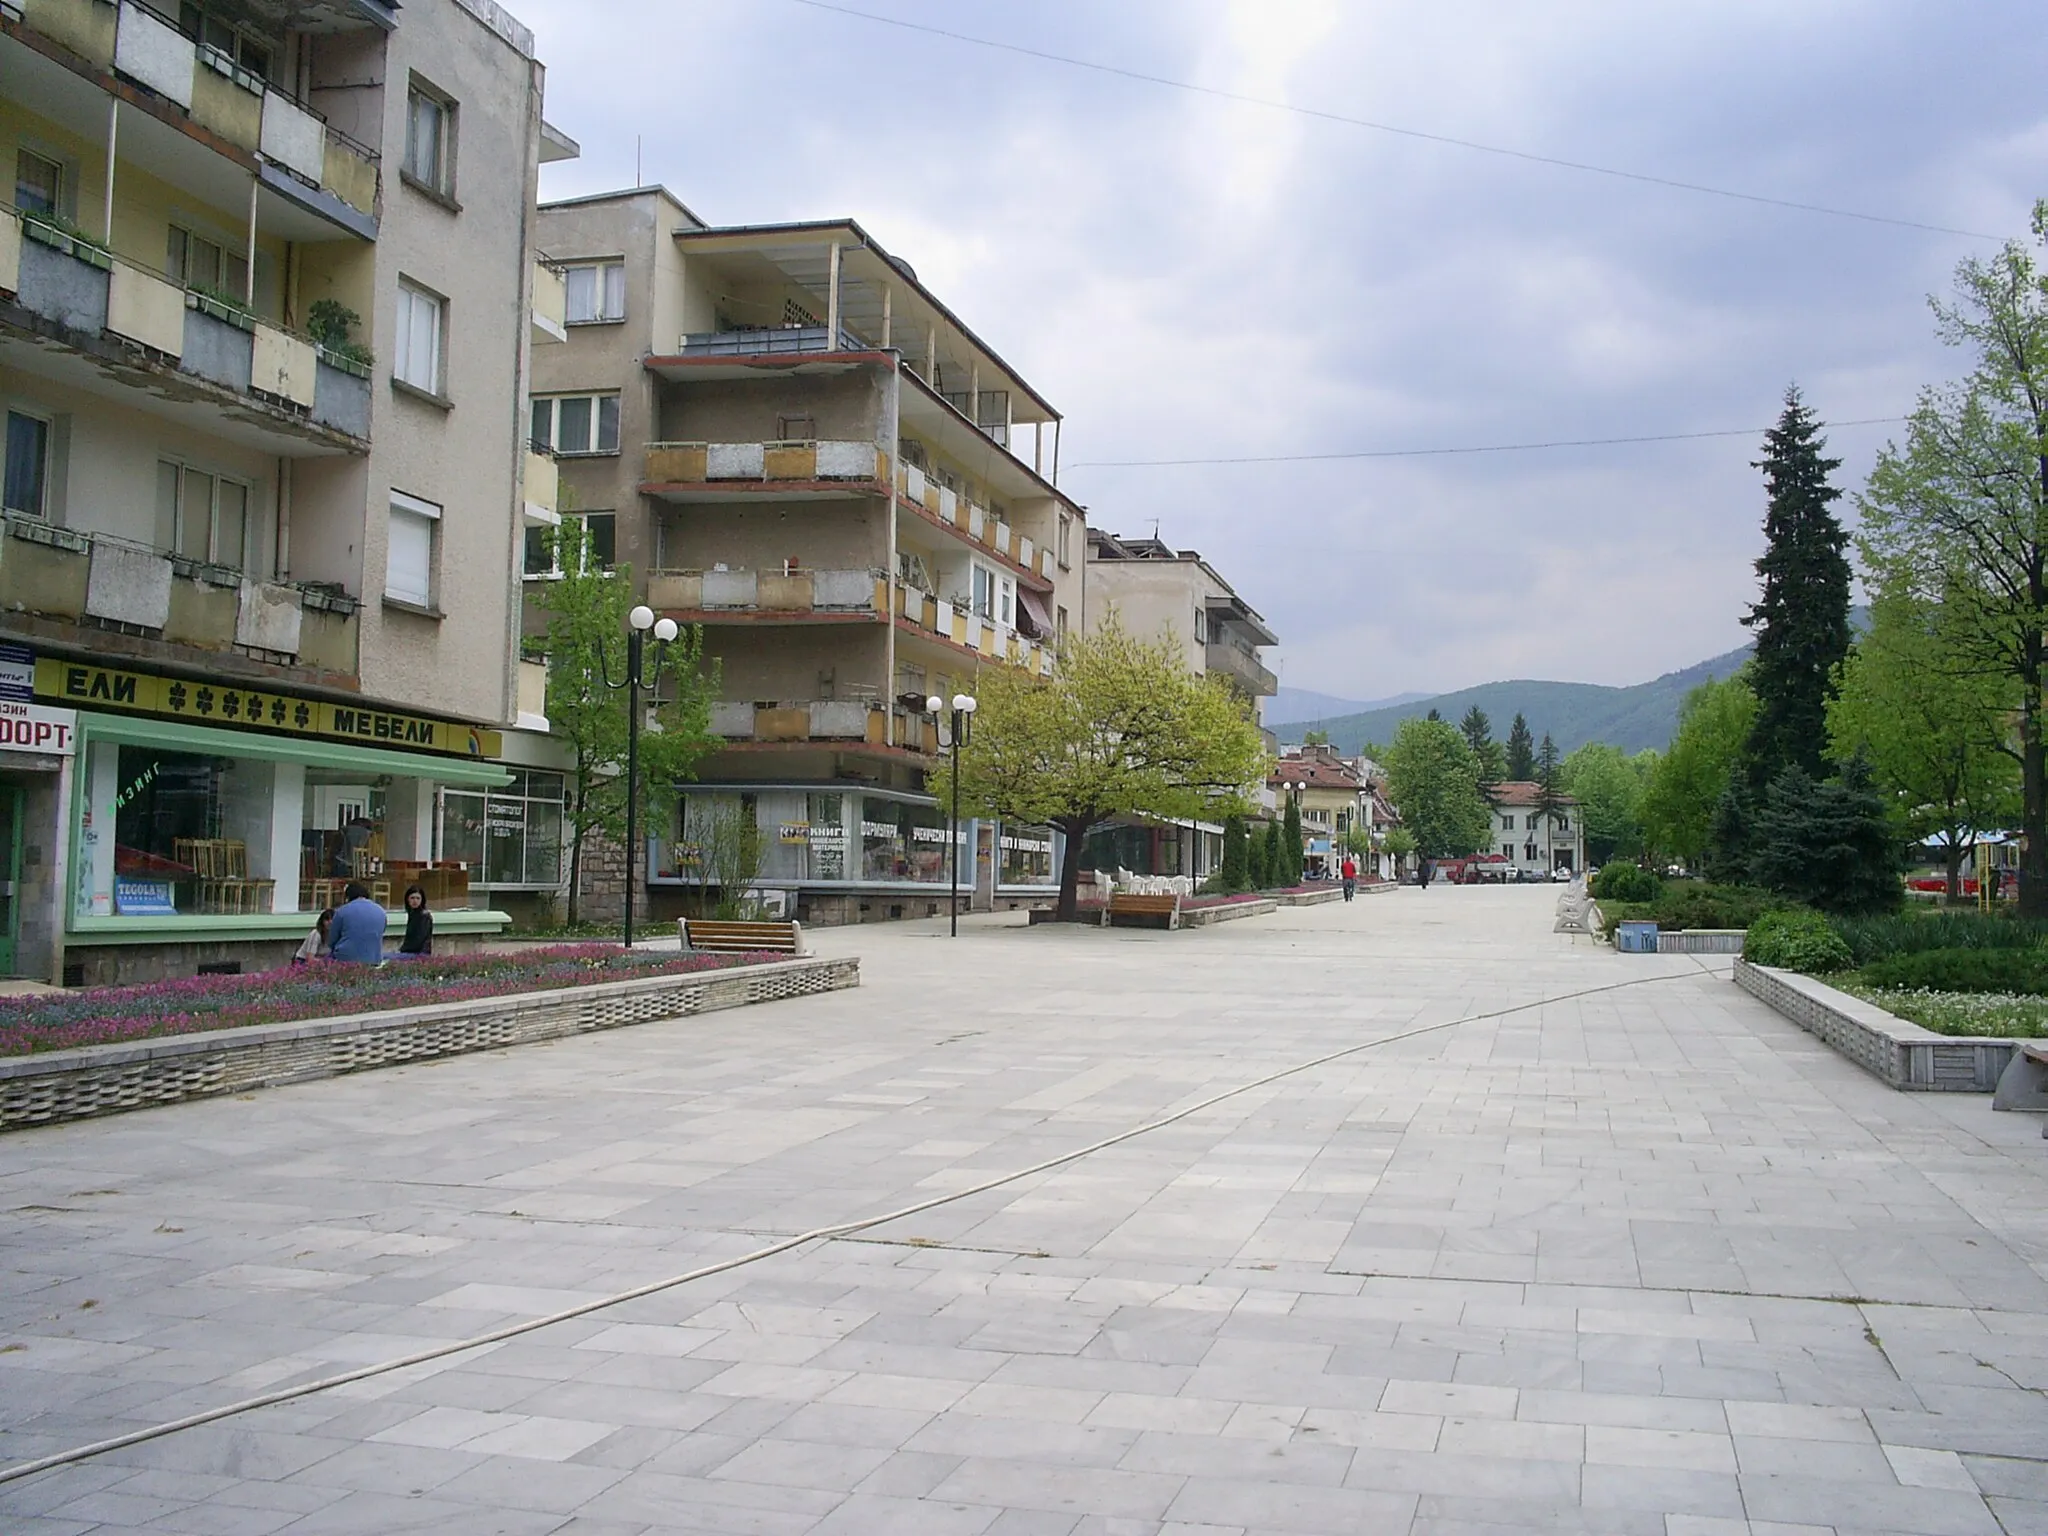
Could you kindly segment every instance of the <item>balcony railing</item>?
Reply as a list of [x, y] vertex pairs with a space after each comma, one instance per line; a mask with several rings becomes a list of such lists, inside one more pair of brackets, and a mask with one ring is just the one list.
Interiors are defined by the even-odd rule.
[[652, 442], [647, 445], [643, 478], [653, 484], [747, 483], [844, 481], [849, 482], [885, 481], [889, 472], [888, 454], [872, 442], [833, 440], [810, 441], [711, 442]]
[[534, 264], [532, 278], [531, 321], [532, 341], [536, 345], [566, 341], [566, 281], [562, 270], [552, 262], [538, 261]]
[[1053, 564], [1050, 551], [1042, 549], [976, 501], [943, 484], [917, 466], [904, 463], [898, 467], [895, 483], [900, 494], [943, 523], [961, 531], [966, 537], [1045, 580], [1053, 580]]
[[1259, 697], [1271, 696], [1278, 691], [1278, 677], [1253, 655], [1227, 642], [1211, 642], [1206, 645], [1205, 671], [1224, 675], [1249, 694]]
[[352, 676], [358, 671], [356, 601], [321, 585], [257, 582], [240, 571], [192, 561], [115, 536], [68, 529], [9, 513], [0, 540], [0, 609], [95, 629], [138, 633], [202, 651], [234, 652], [276, 664]]
[[369, 426], [369, 385], [364, 370], [333, 365], [308, 341], [262, 320], [239, 305], [210, 294], [186, 290], [151, 271], [108, 252], [97, 242], [0, 208], [0, 287], [12, 287], [22, 308], [91, 339], [107, 332], [194, 378], [258, 400], [279, 414], [279, 428], [291, 431], [290, 422], [307, 422], [366, 440]]
[[721, 701], [711, 706], [710, 731], [731, 741], [796, 743], [857, 741], [876, 746], [886, 743], [887, 710], [866, 700], [824, 700], [795, 702]]
[[[680, 338], [681, 356], [692, 357], [779, 354], [815, 354], [835, 350], [829, 346], [830, 331], [826, 326], [781, 327], [687, 334]], [[853, 334], [841, 329], [839, 351], [866, 351], [867, 344]]]
[[860, 568], [787, 571], [726, 570], [653, 572], [649, 575], [647, 602], [657, 610], [673, 612], [733, 612], [737, 614], [840, 615], [873, 617], [886, 612], [889, 585], [881, 572]]
[[557, 520], [560, 501], [558, 467], [553, 455], [540, 445], [529, 443], [524, 456], [524, 500], [528, 521], [550, 525]]
[[1029, 640], [970, 611], [965, 604], [952, 602], [898, 581], [895, 587], [895, 609], [897, 616], [918, 631], [969, 649], [984, 657], [1024, 668], [1028, 671], [1049, 676], [1053, 669], [1053, 651], [1039, 641]]

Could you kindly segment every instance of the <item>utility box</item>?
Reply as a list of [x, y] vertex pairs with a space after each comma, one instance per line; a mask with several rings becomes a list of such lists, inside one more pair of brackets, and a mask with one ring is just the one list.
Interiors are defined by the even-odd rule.
[[1624, 921], [1617, 926], [1615, 944], [1617, 951], [1625, 953], [1655, 954], [1659, 948], [1659, 931], [1657, 923], [1642, 921]]

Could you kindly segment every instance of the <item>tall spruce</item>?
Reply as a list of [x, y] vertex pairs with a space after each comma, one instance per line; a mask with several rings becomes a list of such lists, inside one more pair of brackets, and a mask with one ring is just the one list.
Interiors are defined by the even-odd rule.
[[1480, 763], [1480, 781], [1483, 786], [1497, 783], [1506, 777], [1506, 760], [1501, 746], [1492, 739], [1490, 719], [1484, 710], [1475, 704], [1468, 708], [1458, 727]]
[[1537, 788], [1536, 806], [1544, 833], [1546, 867], [1555, 867], [1553, 847], [1556, 828], [1555, 818], [1560, 808], [1563, 795], [1561, 779], [1561, 756], [1551, 735], [1546, 731], [1536, 755], [1534, 778]]
[[1524, 715], [1518, 712], [1514, 718], [1506, 745], [1505, 771], [1508, 781], [1525, 782], [1533, 780], [1535, 773], [1535, 743]]
[[1796, 385], [1788, 388], [1780, 420], [1765, 436], [1765, 457], [1754, 466], [1763, 470], [1769, 499], [1764, 525], [1767, 545], [1755, 568], [1762, 585], [1761, 596], [1741, 622], [1755, 631], [1755, 648], [1748, 675], [1758, 708], [1744, 751], [1742, 782], [1749, 796], [1759, 797], [1786, 767], [1797, 767], [1815, 781], [1827, 777], [1827, 708], [1835, 689], [1834, 676], [1849, 653], [1850, 566], [1845, 554], [1847, 535], [1831, 507], [1843, 494], [1828, 479], [1843, 461], [1825, 456], [1819, 422], [1803, 402]]

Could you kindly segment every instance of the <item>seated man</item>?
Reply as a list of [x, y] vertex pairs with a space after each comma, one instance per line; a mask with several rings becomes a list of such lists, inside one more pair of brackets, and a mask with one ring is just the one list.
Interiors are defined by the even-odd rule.
[[377, 964], [383, 961], [383, 940], [388, 921], [386, 910], [370, 897], [367, 887], [358, 881], [350, 881], [343, 890], [344, 903], [336, 909], [330, 926], [328, 958], [334, 961]]

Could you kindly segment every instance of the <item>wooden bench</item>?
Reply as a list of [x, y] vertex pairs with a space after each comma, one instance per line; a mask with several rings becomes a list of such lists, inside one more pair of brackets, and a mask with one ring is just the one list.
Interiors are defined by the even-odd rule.
[[[1993, 1098], [1993, 1109], [2048, 1111], [2048, 1041], [2028, 1040], [2018, 1043], [1996, 1086]], [[2044, 1126], [2043, 1135], [2048, 1138], [2048, 1126]]]
[[1104, 908], [1102, 926], [1158, 926], [1170, 930], [1178, 929], [1180, 922], [1179, 897], [1172, 893], [1153, 895], [1117, 891], [1111, 894]]
[[799, 956], [806, 953], [800, 924], [794, 921], [724, 921], [683, 918], [678, 921], [681, 944], [685, 951], [734, 953], [739, 952], [770, 952]]

